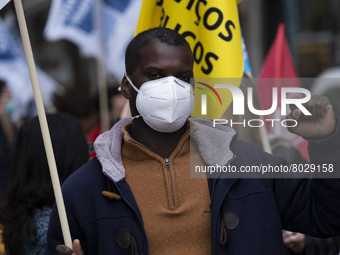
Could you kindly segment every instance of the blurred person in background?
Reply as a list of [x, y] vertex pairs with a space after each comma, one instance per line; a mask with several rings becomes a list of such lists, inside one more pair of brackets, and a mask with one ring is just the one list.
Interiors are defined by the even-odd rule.
[[10, 91], [6, 83], [0, 80], [0, 204], [3, 199], [4, 194], [6, 190], [7, 186], [8, 177], [10, 169], [11, 159], [15, 136], [15, 129], [13, 124], [11, 120], [11, 114], [14, 110], [14, 106], [11, 95]]
[[273, 135], [269, 135], [270, 145], [271, 145], [272, 153], [273, 155], [277, 155], [282, 157], [285, 158], [288, 164], [307, 164], [308, 162], [303, 158], [301, 154], [298, 150], [291, 142], [288, 138], [279, 135], [275, 135], [271, 134]]
[[[124, 111], [124, 107], [128, 101], [122, 94], [120, 90], [120, 87], [114, 86], [116, 87], [110, 86], [107, 89], [108, 103], [109, 113], [110, 123], [110, 127], [111, 127], [121, 119], [127, 116], [121, 116]], [[99, 97], [97, 93], [96, 93], [93, 99], [95, 103], [96, 109], [99, 113], [100, 109], [99, 102]]]
[[325, 70], [320, 74], [319, 74], [317, 78], [313, 80], [310, 90], [311, 93], [314, 94], [322, 95], [328, 97], [330, 102], [331, 102], [334, 111], [337, 116], [340, 116], [340, 84], [339, 80], [340, 76], [340, 66], [335, 66], [337, 67], [331, 67]]
[[121, 119], [127, 117], [121, 115], [124, 114], [124, 108], [126, 104], [128, 101], [123, 95], [121, 92], [119, 87], [112, 87], [108, 88], [109, 105], [110, 117], [110, 125], [111, 127]]
[[[87, 92], [82, 90], [76, 89], [70, 89], [66, 94], [57, 98], [55, 102], [56, 107], [59, 112], [64, 112], [69, 114], [77, 118], [81, 125], [85, 133], [88, 142], [91, 149], [90, 159], [94, 158], [96, 155], [93, 149], [93, 143], [100, 134], [101, 132], [100, 118], [99, 97], [97, 92], [92, 96]], [[122, 114], [125, 105], [128, 100], [121, 94], [120, 90], [116, 87], [110, 86], [107, 90], [110, 124], [110, 128], [118, 121], [122, 118]]]
[[[287, 138], [281, 136], [275, 135], [270, 135], [269, 137], [273, 156], [274, 154], [285, 158], [288, 164], [302, 164], [304, 165], [309, 163], [301, 156], [299, 151], [295, 148]], [[305, 240], [307, 236], [301, 233], [294, 232], [282, 230], [283, 241], [284, 245], [284, 255], [303, 254], [305, 246]]]
[[[283, 230], [282, 232], [283, 238], [283, 242], [285, 247], [284, 251], [284, 255], [340, 255], [340, 237], [328, 238], [317, 238], [306, 235], [300, 233]], [[287, 160], [288, 164], [302, 164], [304, 165], [309, 163], [301, 156], [299, 151], [291, 144], [289, 140], [283, 137], [271, 135], [270, 138], [270, 142], [273, 154], [274, 155], [278, 155], [283, 157]], [[336, 112], [335, 108], [332, 109]]]
[[[50, 214], [55, 200], [52, 185], [51, 179], [38, 118], [36, 117], [26, 122], [19, 130], [15, 146], [13, 165], [11, 169], [7, 199], [0, 207], [0, 224], [3, 230], [3, 240], [7, 255], [34, 254], [43, 254], [46, 244], [46, 235]], [[79, 123], [74, 117], [60, 113], [52, 115], [47, 115], [48, 124], [59, 176], [60, 182], [63, 183], [69, 175], [82, 165], [88, 161], [89, 153], [86, 139], [82, 129]]]
[[76, 118], [80, 123], [82, 128], [90, 147], [90, 158], [96, 157], [91, 145], [100, 133], [100, 120], [99, 111], [95, 104], [95, 101], [93, 97], [91, 97], [90, 93], [80, 89], [72, 88], [63, 95], [56, 98], [55, 103], [56, 108], [60, 112], [66, 113]]
[[340, 116], [340, 83], [339, 86], [335, 88], [333, 88], [326, 92], [325, 93], [324, 95], [329, 98], [330, 103], [331, 102], [334, 111], [337, 116]]
[[[107, 88], [108, 105], [109, 115], [109, 122], [110, 128], [116, 123], [123, 118], [127, 117], [125, 113], [125, 106], [127, 105], [128, 101], [122, 94], [118, 86], [110, 86], [108, 87]], [[101, 131], [101, 126], [99, 121], [98, 123], [87, 136], [88, 141], [93, 147], [93, 143], [100, 134], [102, 130]], [[94, 93], [96, 94], [92, 97], [92, 101], [94, 102], [95, 110], [98, 114], [100, 117], [100, 108], [99, 97], [98, 93]], [[90, 157], [91, 159], [95, 157], [96, 155], [94, 151], [92, 151]]]
[[283, 231], [283, 235], [285, 246], [285, 250], [284, 255], [340, 255], [340, 236], [331, 238], [317, 238], [305, 235], [298, 233], [287, 231]]
[[[284, 255], [293, 255], [297, 254], [302, 255], [340, 255], [340, 237], [328, 238], [317, 238], [302, 234], [283, 230], [283, 239], [285, 247]], [[336, 68], [331, 68], [325, 71], [315, 80], [311, 90], [311, 94], [319, 94], [328, 97], [331, 104], [336, 115], [340, 116], [340, 85], [338, 81], [340, 70], [337, 66]], [[287, 141], [283, 141], [282, 138], [276, 137], [271, 137], [271, 143], [274, 155], [279, 155], [284, 157], [288, 163], [300, 163], [304, 164], [307, 163], [302, 157], [298, 150]]]
[[56, 108], [59, 112], [63, 112], [75, 117], [79, 122], [87, 137], [99, 123], [99, 114], [90, 93], [80, 89], [73, 88], [68, 90], [65, 94], [56, 98], [55, 103]]

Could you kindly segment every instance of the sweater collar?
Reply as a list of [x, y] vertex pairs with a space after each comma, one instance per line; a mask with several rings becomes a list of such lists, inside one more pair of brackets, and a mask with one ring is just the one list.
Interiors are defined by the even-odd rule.
[[[198, 118], [190, 119], [190, 127], [198, 128], [196, 132], [191, 132], [190, 135], [192, 141], [196, 143], [199, 153], [207, 165], [225, 165], [234, 156], [230, 149], [230, 144], [232, 140], [236, 135], [236, 131], [232, 128], [226, 125], [220, 125], [216, 127], [212, 127], [212, 121], [210, 120]], [[114, 181], [117, 182], [121, 180], [125, 177], [125, 170], [122, 161], [122, 143], [126, 134], [129, 140], [129, 135], [122, 130], [125, 124], [132, 122], [132, 118], [127, 118], [119, 121], [109, 130], [101, 134], [94, 143], [94, 147], [97, 155], [97, 157], [101, 164], [103, 173]], [[182, 153], [186, 150], [191, 148], [182, 148], [183, 152], [179, 143], [175, 150], [178, 148], [178, 153]], [[148, 149], [144, 145], [144, 148], [152, 152], [152, 151]], [[189, 138], [188, 132], [184, 133], [187, 134]]]
[[[128, 123], [123, 126], [121, 130], [122, 130], [123, 136], [122, 148], [121, 152], [122, 156], [136, 161], [148, 159], [155, 159], [163, 162], [164, 160], [163, 158], [142, 144], [132, 138], [130, 134], [131, 132], [131, 127], [132, 123]], [[183, 135], [172, 154], [169, 158], [172, 158], [180, 156], [190, 152], [190, 141], [189, 143], [190, 134], [196, 131], [197, 127], [194, 125], [190, 125], [189, 119], [186, 124], [186, 131]]]

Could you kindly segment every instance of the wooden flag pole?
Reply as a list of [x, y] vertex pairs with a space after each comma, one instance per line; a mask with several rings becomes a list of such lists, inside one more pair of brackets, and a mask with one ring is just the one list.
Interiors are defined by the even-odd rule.
[[[267, 131], [265, 125], [262, 125], [260, 128], [260, 134], [262, 147], [264, 151], [270, 154], [272, 154], [272, 149], [270, 143], [270, 142]], [[249, 72], [250, 73], [246, 73], [246, 74], [251, 81], [253, 85], [255, 84], [254, 79], [251, 73]], [[260, 118], [263, 122], [263, 116], [260, 116]], [[254, 88], [255, 90], [255, 85]]]
[[69, 228], [64, 204], [55, 160], [52, 145], [49, 131], [48, 127], [44, 108], [40, 89], [36, 70], [32, 51], [28, 32], [23, 9], [21, 0], [14, 0], [15, 8], [23, 44], [28, 67], [32, 85], [37, 110], [44, 143], [51, 176], [56, 201], [64, 239], [65, 245], [72, 248], [72, 241]]
[[110, 120], [108, 103], [107, 82], [104, 63], [105, 63], [104, 59], [103, 40], [101, 8], [101, 1], [96, 1], [95, 10], [97, 18], [95, 22], [98, 33], [98, 42], [97, 44], [99, 57], [98, 55], [96, 60], [97, 74], [97, 81], [99, 101], [100, 119], [101, 128], [101, 132], [104, 132], [110, 129]]
[[102, 58], [98, 58], [96, 59], [97, 69], [97, 80], [98, 86], [99, 106], [100, 114], [101, 132], [104, 132], [110, 129], [110, 119], [108, 105], [108, 100], [107, 87], [106, 83], [107, 83], [104, 70]]

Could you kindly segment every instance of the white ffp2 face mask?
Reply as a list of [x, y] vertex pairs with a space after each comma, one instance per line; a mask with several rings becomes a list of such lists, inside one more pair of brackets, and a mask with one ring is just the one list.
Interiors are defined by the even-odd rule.
[[131, 85], [138, 93], [136, 100], [136, 106], [138, 111], [145, 122], [153, 129], [160, 132], [167, 133], [175, 132], [183, 126], [193, 110], [194, 106], [194, 98], [193, 87], [189, 84], [172, 76], [146, 82], [141, 85], [140, 89], [137, 89], [125, 73], [125, 76]]

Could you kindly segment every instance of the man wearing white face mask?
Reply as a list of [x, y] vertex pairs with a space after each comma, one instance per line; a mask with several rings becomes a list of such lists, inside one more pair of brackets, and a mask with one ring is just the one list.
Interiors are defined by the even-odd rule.
[[189, 84], [175, 77], [171, 76], [150, 81], [143, 83], [139, 90], [133, 84], [129, 77], [125, 73], [125, 77], [133, 88], [138, 93], [136, 101], [137, 109], [140, 114], [133, 117], [134, 118], [142, 117], [144, 122], [150, 127], [155, 130], [162, 133], [171, 133], [181, 129], [193, 110], [194, 104], [194, 98], [193, 87]]
[[[255, 146], [235, 139], [236, 132], [227, 126], [220, 130], [224, 135], [220, 136], [209, 120], [188, 120], [193, 104], [193, 90], [189, 82], [193, 75], [193, 58], [189, 45], [177, 32], [163, 28], [155, 28], [137, 35], [128, 46], [126, 54], [126, 73], [121, 82], [122, 94], [129, 100], [133, 118], [121, 120], [109, 131], [99, 136], [95, 143], [97, 158], [82, 167], [65, 182], [63, 190], [72, 238], [76, 239], [73, 244], [73, 250], [59, 244], [63, 243], [56, 208], [53, 209], [48, 234], [48, 243], [45, 254], [78, 254], [203, 254], [283, 254], [282, 228], [296, 232], [302, 232], [318, 236], [340, 235], [340, 215], [339, 180], [307, 179], [242, 179], [190, 178], [190, 142], [194, 143], [196, 165], [209, 164], [209, 154], [223, 158], [226, 164], [235, 166], [269, 164], [275, 166], [284, 164], [284, 159], [266, 154]], [[329, 103], [325, 98], [313, 97], [306, 107], [311, 111], [315, 119], [305, 118], [297, 108], [287, 117], [299, 120], [299, 125], [292, 131], [314, 141], [309, 142], [312, 162], [316, 164], [333, 164], [336, 169], [340, 162], [340, 134], [337, 120]], [[202, 132], [210, 134], [211, 142], [201, 136]], [[223, 147], [214, 147], [217, 141], [223, 139]]]

